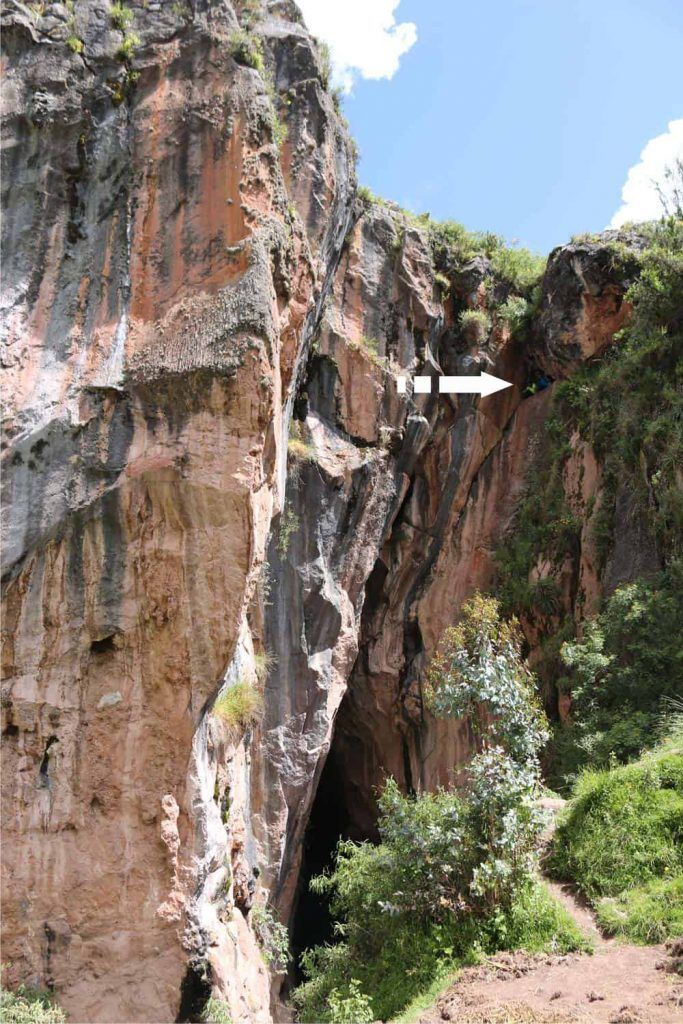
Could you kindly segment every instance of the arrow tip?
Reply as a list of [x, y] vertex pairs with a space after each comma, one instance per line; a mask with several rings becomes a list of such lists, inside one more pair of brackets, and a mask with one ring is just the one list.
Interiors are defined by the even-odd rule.
[[512, 386], [512, 383], [482, 371], [481, 374], [481, 393], [482, 397], [488, 396]]

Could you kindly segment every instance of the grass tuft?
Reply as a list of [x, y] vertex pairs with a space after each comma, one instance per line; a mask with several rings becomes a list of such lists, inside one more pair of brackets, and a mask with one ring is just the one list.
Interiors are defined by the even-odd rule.
[[239, 679], [236, 683], [219, 695], [213, 706], [212, 713], [220, 718], [225, 724], [242, 732], [259, 720], [263, 709], [263, 698], [261, 692], [253, 685], [245, 679]]

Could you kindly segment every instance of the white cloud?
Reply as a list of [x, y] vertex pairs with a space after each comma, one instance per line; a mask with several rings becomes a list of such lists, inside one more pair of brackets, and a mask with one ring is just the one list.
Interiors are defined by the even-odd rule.
[[395, 12], [401, 0], [297, 0], [309, 30], [329, 45], [333, 64], [333, 83], [349, 93], [358, 74], [365, 79], [391, 79], [398, 69], [401, 58], [417, 41], [417, 28], [412, 22], [396, 23]]
[[622, 204], [612, 218], [608, 227], [617, 228], [627, 222], [640, 222], [660, 218], [664, 212], [654, 183], [659, 183], [666, 193], [664, 170], [673, 166], [677, 158], [683, 160], [683, 118], [669, 122], [668, 131], [650, 140], [642, 150], [639, 162], [630, 168], [622, 190]]

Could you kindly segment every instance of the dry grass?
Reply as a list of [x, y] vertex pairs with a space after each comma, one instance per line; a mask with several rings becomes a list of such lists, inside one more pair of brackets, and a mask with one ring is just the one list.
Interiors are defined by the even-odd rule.
[[276, 663], [277, 658], [269, 652], [264, 652], [254, 655], [255, 670], [259, 683], [264, 684], [268, 676], [270, 670]]
[[288, 443], [288, 453], [292, 459], [302, 461], [314, 461], [316, 457], [316, 452], [314, 446], [304, 439], [302, 423], [292, 419], [290, 426], [290, 431]]
[[458, 1013], [454, 1019], [460, 1024], [572, 1024], [577, 1019], [564, 1013], [541, 1012], [521, 1003], [509, 1003], [497, 1007], [488, 1009], [466, 1010]]
[[212, 713], [217, 716], [227, 725], [242, 732], [259, 720], [263, 709], [263, 698], [260, 690], [246, 680], [240, 679], [232, 686], [219, 695], [213, 706]]

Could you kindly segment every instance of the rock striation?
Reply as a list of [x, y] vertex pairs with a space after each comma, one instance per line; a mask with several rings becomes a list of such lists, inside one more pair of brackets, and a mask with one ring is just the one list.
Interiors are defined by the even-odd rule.
[[[425, 225], [392, 206], [357, 196], [353, 146], [327, 86], [327, 68], [292, 2], [131, 4], [132, 23], [123, 26], [101, 0], [34, 5], [7, 0], [3, 6], [3, 370], [5, 402], [3, 429], [3, 950], [8, 982], [48, 986], [75, 1021], [194, 1021], [210, 993], [227, 1001], [233, 1021], [268, 1021], [279, 1015], [282, 978], [269, 962], [253, 910], [268, 902], [283, 921], [292, 922], [300, 886], [305, 832], [328, 752], [343, 766], [342, 800], [354, 835], [373, 836], [375, 787], [390, 773], [409, 791], [435, 786], [472, 750], [467, 725], [432, 721], [421, 704], [425, 665], [465, 597], [494, 578], [493, 551], [505, 538], [554, 390], [523, 398], [530, 373], [562, 378], [609, 345], [628, 315], [625, 270], [615, 271], [602, 242], [568, 245], [551, 254], [533, 326], [521, 337], [499, 322], [485, 338], [461, 331], [457, 311], [484, 306], [492, 267], [480, 256], [458, 270], [444, 298]], [[397, 373], [438, 373], [490, 370], [515, 386], [489, 398], [397, 394]], [[580, 617], [604, 586], [587, 530], [567, 571], [563, 600]], [[600, 493], [600, 467], [591, 451], [579, 443], [566, 480], [567, 499], [584, 504]], [[261, 694], [262, 714], [240, 724], [211, 713], [215, 699], [238, 684]]]

